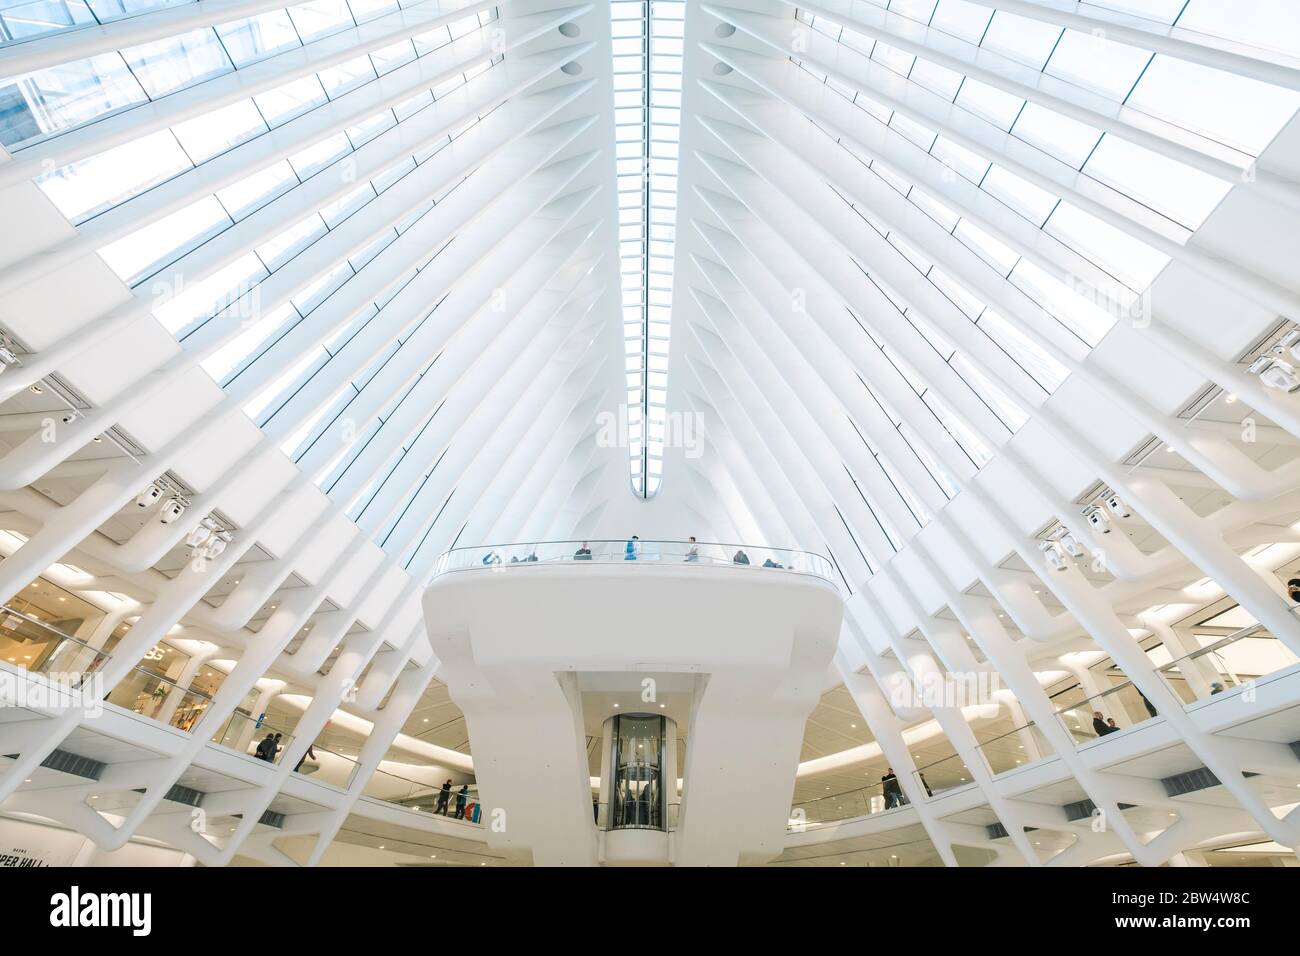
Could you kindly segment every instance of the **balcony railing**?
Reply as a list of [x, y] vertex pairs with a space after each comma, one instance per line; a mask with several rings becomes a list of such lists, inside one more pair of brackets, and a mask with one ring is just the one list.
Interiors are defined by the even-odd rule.
[[796, 832], [807, 826], [815, 826], [880, 813], [907, 804], [900, 787], [892, 802], [882, 783], [866, 787], [793, 803], [787, 829]]
[[[1043, 733], [1032, 721], [1008, 732], [984, 739], [976, 746], [994, 776], [1029, 764], [1054, 754], [1054, 750]], [[981, 735], [977, 730], [976, 737], [980, 739]]]
[[[1263, 625], [1256, 624], [1241, 629], [1164, 665], [1156, 671], [1185, 706], [1236, 688], [1258, 678], [1300, 663], [1299, 659], [1286, 645], [1265, 631]], [[1270, 642], [1259, 646], [1249, 673], [1241, 670], [1244, 661], [1232, 662], [1229, 649], [1247, 639]]]
[[913, 772], [918, 784], [928, 797], [973, 784], [976, 779], [958, 753], [923, 766]]
[[649, 562], [740, 568], [758, 571], [784, 571], [811, 575], [835, 584], [835, 568], [829, 559], [819, 554], [798, 550], [734, 544], [646, 540], [574, 540], [490, 545], [452, 549], [438, 559], [435, 575], [456, 571], [498, 569], [523, 565], [571, 563], [583, 566], [596, 563]]
[[1063, 692], [1054, 696], [1053, 701], [1057, 706], [1056, 717], [1078, 746], [1112, 733], [1147, 721], [1158, 715], [1156, 709], [1131, 681], [1125, 681], [1097, 694], [1085, 696], [1083, 687], [1077, 684]]

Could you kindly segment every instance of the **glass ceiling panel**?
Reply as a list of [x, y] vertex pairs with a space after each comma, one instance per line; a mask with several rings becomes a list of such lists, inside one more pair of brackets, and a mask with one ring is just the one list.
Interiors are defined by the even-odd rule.
[[[392, 325], [399, 320], [384, 308], [451, 243], [452, 237], [418, 253], [404, 277], [397, 277], [376, 300], [357, 306], [337, 333], [320, 345], [299, 326], [326, 321], [313, 313], [359, 275], [373, 259], [473, 175], [458, 173], [392, 226], [370, 210], [376, 198], [472, 129], [490, 110], [470, 117], [453, 134], [411, 140], [412, 153], [397, 149], [370, 176], [315, 208], [288, 195], [303, 196], [306, 183], [380, 135], [402, 144], [396, 127], [504, 60], [485, 43], [483, 57], [449, 79], [301, 148], [152, 221], [132, 222], [97, 251], [127, 284], [146, 288], [158, 271], [279, 200], [286, 203], [273, 231], [263, 231], [252, 248], [220, 250], [213, 270], [155, 303], [155, 316], [183, 344], [202, 329], [201, 348], [215, 346], [200, 364], [224, 388], [248, 388], [243, 410], [260, 426], [278, 428], [281, 448], [297, 461], [314, 451], [308, 475], [357, 519], [371, 501], [401, 498], [407, 490], [386, 487], [392, 474], [409, 475], [401, 463], [438, 407], [394, 370], [410, 360], [401, 345], [442, 303], [429, 303], [423, 316], [377, 356], [354, 369], [348, 342], [371, 322]], [[1, 81], [10, 107], [0, 111], [0, 142], [16, 149], [277, 55], [399, 9], [395, 0], [316, 0]], [[50, 171], [35, 182], [74, 224], [86, 224], [309, 111], [325, 108], [342, 95], [497, 21], [498, 9], [492, 8], [287, 83]], [[104, 21], [103, 3], [43, 7], [52, 28]], [[675, 189], [676, 135], [675, 118], [650, 178], [657, 185]], [[357, 441], [339, 445], [328, 430], [357, 407], [363, 392], [371, 410], [357, 423]], [[0, 42], [13, 38], [12, 24], [35, 9], [0, 0]], [[400, 510], [368, 530], [380, 541], [403, 521]], [[141, 3], [134, 8], [113, 4], [117, 16], [161, 6]], [[273, 275], [281, 280], [270, 302], [261, 285]], [[654, 243], [672, 242], [670, 217], [667, 234], [651, 232]], [[296, 412], [292, 421], [276, 420], [283, 408]], [[421, 378], [438, 358], [423, 358]], [[421, 468], [426, 478], [437, 465], [433, 459]], [[293, 402], [310, 384], [312, 397]], [[347, 224], [347, 240], [335, 232]]]
[[676, 201], [685, 3], [674, 0], [619, 0], [610, 4], [615, 96], [616, 173], [619, 204], [619, 236], [631, 483], [637, 497], [654, 497], [661, 484], [666, 425], [667, 363], [676, 218]]

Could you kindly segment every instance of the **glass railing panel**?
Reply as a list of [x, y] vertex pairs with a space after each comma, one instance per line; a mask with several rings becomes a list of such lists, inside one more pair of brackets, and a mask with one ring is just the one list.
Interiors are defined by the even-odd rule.
[[1155, 708], [1130, 680], [1095, 695], [1085, 696], [1081, 688], [1072, 688], [1064, 694], [1052, 698], [1058, 706], [1056, 717], [1078, 745], [1144, 722], [1158, 715]]
[[982, 741], [976, 746], [992, 774], [997, 775], [1055, 754], [1045, 735], [1031, 722], [1005, 733], [989, 737], [977, 731], [976, 736]]
[[863, 788], [795, 803], [792, 807], [787, 827], [795, 832], [806, 826], [813, 826], [870, 815], [903, 805], [905, 801], [900, 788], [897, 793], [886, 794], [883, 783]]
[[974, 776], [958, 753], [920, 768], [913, 772], [917, 782], [929, 797], [954, 789], [970, 785], [974, 782]]
[[183, 688], [174, 682], [135, 667], [109, 694], [108, 701], [147, 718], [165, 721], [168, 725], [187, 732], [191, 730], [212, 702], [207, 695]]
[[435, 781], [425, 782], [417, 781], [381, 770], [376, 770], [363, 788], [364, 795], [412, 809], [477, 824], [481, 822], [483, 811], [477, 789], [469, 785], [455, 784], [445, 790]]
[[751, 545], [702, 542], [628, 539], [515, 543], [454, 549], [442, 555], [437, 564], [436, 574], [479, 568], [497, 568], [522, 564], [568, 562], [582, 563], [651, 562], [740, 567], [770, 570], [784, 570], [813, 575], [834, 582], [834, 567], [826, 556], [798, 550]]
[[323, 747], [314, 743], [300, 758], [293, 771], [301, 775], [343, 789], [350, 787], [359, 768], [356, 760]]
[[1253, 625], [1204, 646], [1157, 669], [1159, 675], [1185, 706], [1225, 692], [1300, 663], [1300, 659], [1282, 642], [1268, 633], [1259, 625]]
[[279, 763], [292, 741], [292, 736], [253, 717], [236, 710], [212, 737], [211, 742], [272, 763]]
[[49, 674], [93, 673], [102, 667], [109, 655], [32, 616], [20, 609], [5, 605], [0, 613], [0, 659], [31, 672]]

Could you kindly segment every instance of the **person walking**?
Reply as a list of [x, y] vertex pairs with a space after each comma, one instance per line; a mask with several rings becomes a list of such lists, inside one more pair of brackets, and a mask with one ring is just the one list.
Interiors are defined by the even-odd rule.
[[686, 554], [685, 561], [694, 563], [699, 561], [699, 550], [695, 536], [690, 536], [688, 549]]
[[636, 560], [640, 549], [638, 536], [634, 535], [626, 542], [625, 555], [625, 560]]
[[316, 756], [314, 753], [314, 742], [310, 744], [295, 766], [294, 771], [298, 772], [308, 758], [315, 760]]

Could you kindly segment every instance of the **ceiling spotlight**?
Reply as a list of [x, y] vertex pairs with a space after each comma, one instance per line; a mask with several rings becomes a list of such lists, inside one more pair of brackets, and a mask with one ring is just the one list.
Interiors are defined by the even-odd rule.
[[200, 524], [189, 532], [185, 540], [187, 545], [194, 548], [198, 548], [208, 542], [214, 535], [213, 530], [204, 524]]
[[0, 374], [8, 367], [18, 364], [18, 359], [15, 353], [9, 348], [5, 346], [0, 346]]
[[1095, 506], [1088, 509], [1085, 513], [1085, 518], [1093, 529], [1098, 532], [1104, 534], [1109, 534], [1112, 530], [1110, 518], [1102, 508]]
[[1289, 363], [1270, 356], [1261, 356], [1250, 365], [1247, 371], [1252, 374], [1259, 376], [1260, 380], [1268, 387], [1287, 392], [1293, 392], [1300, 389], [1300, 378], [1296, 374], [1294, 367]]
[[1070, 557], [1080, 558], [1085, 554], [1085, 550], [1078, 540], [1072, 534], [1067, 532], [1058, 539], [1059, 544]]
[[1124, 501], [1116, 494], [1112, 494], [1105, 499], [1105, 503], [1112, 513], [1120, 518], [1125, 519], [1131, 517], [1131, 511]]
[[135, 502], [138, 507], [143, 508], [147, 508], [151, 506], [159, 500], [163, 493], [163, 489], [159, 484], [153, 483], [136, 497]]
[[163, 524], [169, 524], [173, 522], [183, 515], [186, 509], [185, 503], [178, 497], [173, 496], [166, 501], [161, 510], [159, 518]]
[[229, 532], [221, 531], [212, 536], [204, 548], [206, 557], [210, 559], [214, 559], [222, 554], [231, 540], [231, 536]]
[[1053, 569], [1058, 571], [1062, 571], [1066, 570], [1068, 565], [1060, 548], [1055, 542], [1044, 542], [1039, 546], [1049, 566]]

